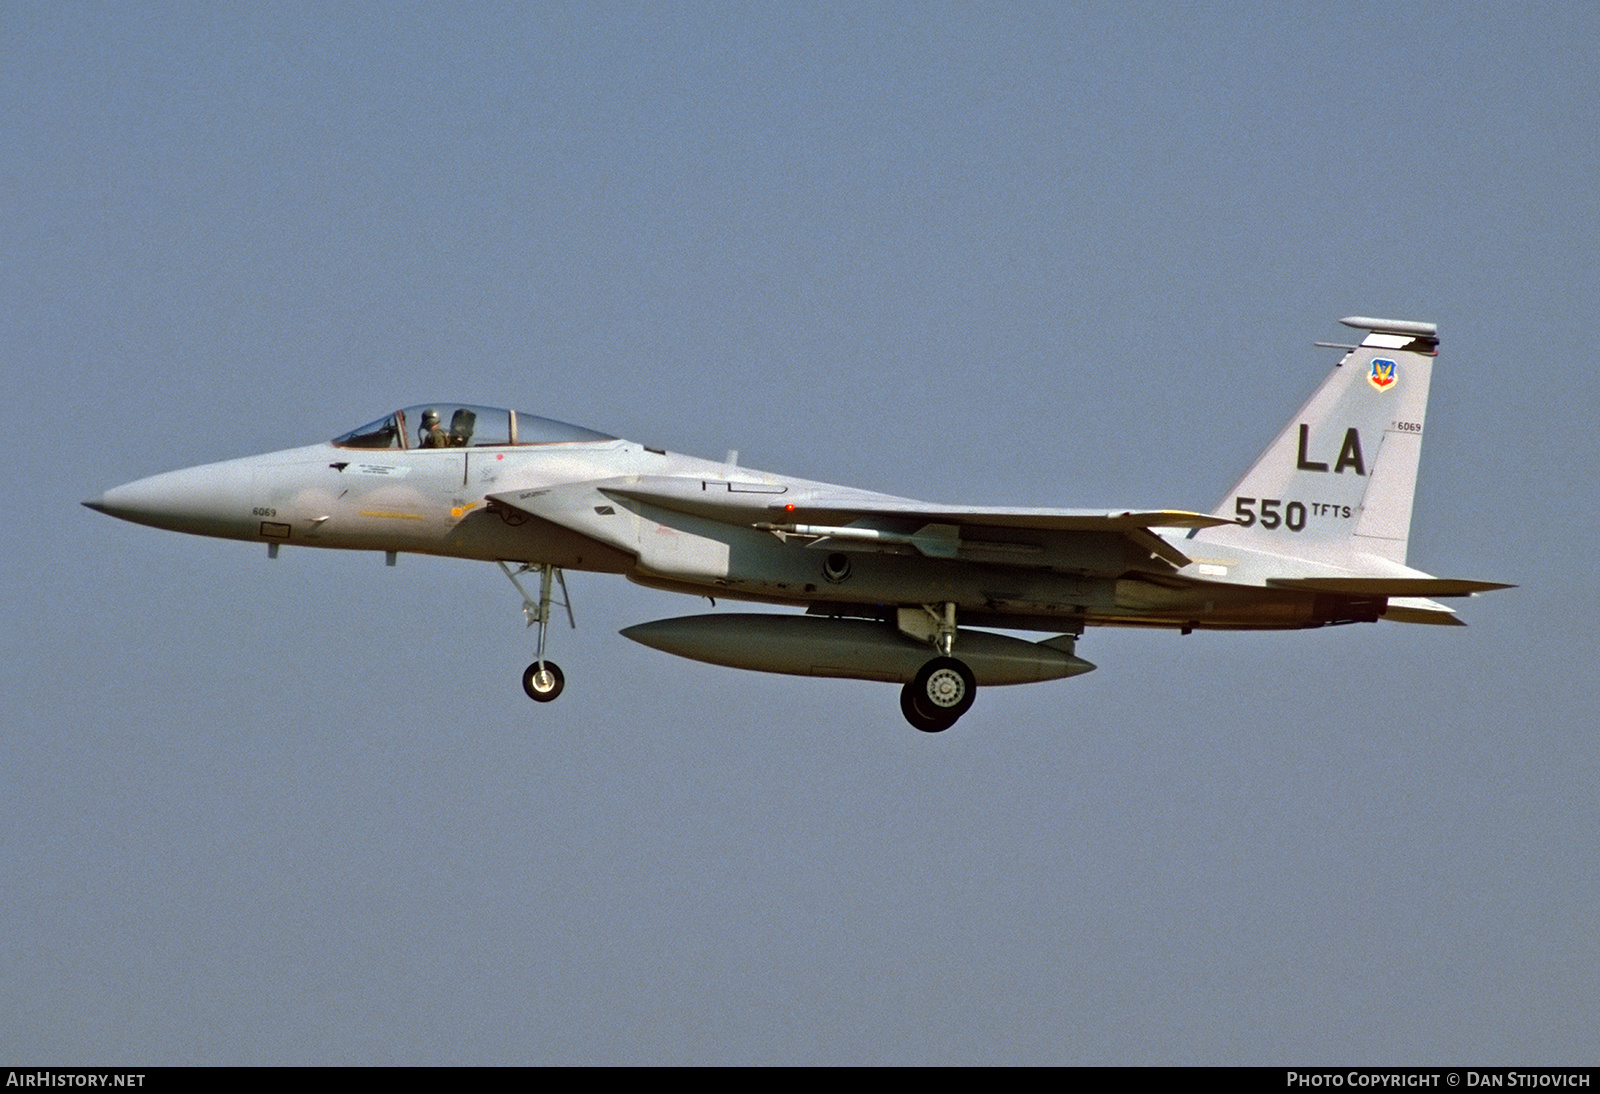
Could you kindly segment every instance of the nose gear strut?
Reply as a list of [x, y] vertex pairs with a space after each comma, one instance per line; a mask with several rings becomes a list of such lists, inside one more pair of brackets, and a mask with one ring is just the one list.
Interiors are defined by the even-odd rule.
[[[545, 658], [546, 645], [553, 586], [559, 584], [561, 597], [558, 602], [566, 611], [571, 629], [576, 629], [568, 592], [561, 569], [551, 564], [534, 565], [523, 562], [515, 571], [504, 561], [497, 561], [497, 565], [517, 589], [523, 600], [523, 610], [527, 627], [538, 626], [537, 657], [522, 674], [523, 687], [528, 697], [538, 702], [549, 702], [559, 696], [564, 687], [564, 675], [558, 666]], [[536, 570], [540, 573], [540, 585], [537, 599], [531, 596], [518, 576]]]

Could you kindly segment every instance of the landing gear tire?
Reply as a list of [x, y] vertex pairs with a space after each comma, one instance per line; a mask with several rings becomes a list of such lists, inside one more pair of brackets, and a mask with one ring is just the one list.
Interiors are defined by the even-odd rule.
[[529, 698], [537, 702], [550, 702], [560, 695], [564, 687], [564, 675], [560, 669], [553, 661], [531, 663], [525, 671], [522, 678], [523, 687]]
[[902, 689], [900, 701], [902, 712], [908, 723], [918, 730], [927, 733], [937, 733], [946, 730], [954, 723], [954, 719], [925, 717], [917, 708], [912, 684], [908, 683]]
[[923, 665], [902, 693], [902, 711], [913, 726], [926, 732], [938, 732], [948, 728], [969, 710], [976, 696], [976, 680], [969, 667], [959, 660], [951, 657], [936, 657]]

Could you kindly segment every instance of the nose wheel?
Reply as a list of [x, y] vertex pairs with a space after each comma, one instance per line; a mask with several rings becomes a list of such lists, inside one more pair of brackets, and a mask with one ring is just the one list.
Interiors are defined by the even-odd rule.
[[550, 702], [560, 695], [564, 687], [564, 676], [561, 670], [554, 662], [545, 661], [531, 663], [522, 675], [522, 685], [529, 698], [537, 702]]

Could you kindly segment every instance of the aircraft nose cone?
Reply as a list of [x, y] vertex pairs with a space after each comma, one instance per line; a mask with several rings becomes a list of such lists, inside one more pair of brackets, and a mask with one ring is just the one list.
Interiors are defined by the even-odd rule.
[[84, 501], [83, 505], [98, 512], [136, 523], [165, 526], [182, 511], [185, 492], [173, 478], [181, 472], [167, 475], [159, 475], [108, 489], [97, 497]]
[[210, 535], [234, 536], [249, 532], [254, 524], [248, 519], [251, 476], [245, 468], [229, 464], [219, 464], [156, 475], [112, 488], [82, 504], [88, 508], [126, 521], [170, 530]]

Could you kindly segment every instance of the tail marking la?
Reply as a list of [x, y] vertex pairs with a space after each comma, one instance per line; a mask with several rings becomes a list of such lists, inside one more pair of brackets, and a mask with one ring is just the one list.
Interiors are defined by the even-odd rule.
[[[1347, 467], [1353, 468], [1357, 475], [1366, 476], [1358, 428], [1348, 427], [1333, 472], [1342, 474]], [[1310, 425], [1302, 422], [1299, 426], [1299, 440], [1296, 467], [1299, 471], [1328, 472], [1329, 468], [1327, 462], [1315, 462], [1308, 459], [1307, 450], [1310, 431]]]

